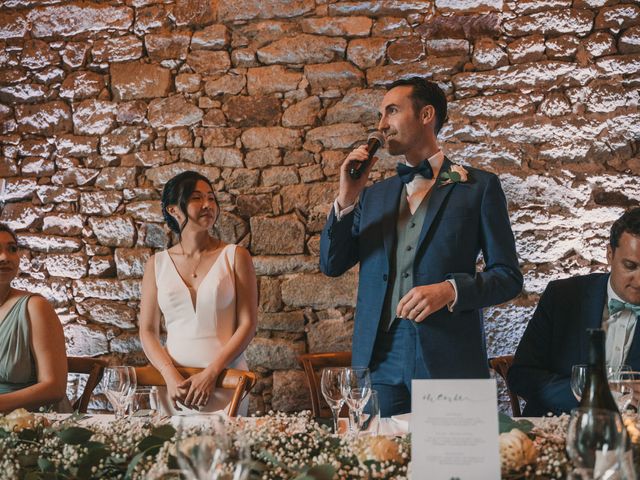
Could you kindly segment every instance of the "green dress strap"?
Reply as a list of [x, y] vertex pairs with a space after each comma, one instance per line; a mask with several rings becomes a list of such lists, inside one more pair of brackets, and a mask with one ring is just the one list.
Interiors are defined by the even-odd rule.
[[31, 386], [37, 382], [35, 363], [30, 347], [31, 333], [26, 311], [28, 300], [32, 295], [24, 295], [17, 300], [0, 324], [0, 394], [13, 392]]

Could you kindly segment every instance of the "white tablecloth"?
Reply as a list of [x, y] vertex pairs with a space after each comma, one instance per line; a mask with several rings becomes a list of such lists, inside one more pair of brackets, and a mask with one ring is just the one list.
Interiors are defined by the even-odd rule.
[[[378, 434], [383, 435], [395, 436], [405, 434], [409, 432], [409, 422], [410, 414], [406, 414], [390, 418], [381, 418], [379, 423]], [[200, 423], [205, 423], [208, 416], [200, 414], [195, 415], [167, 417], [174, 426], [183, 425], [196, 425]], [[94, 425], [107, 424], [115, 420], [114, 415], [106, 414], [97, 414], [93, 415], [87, 415], [80, 419], [79, 423], [87, 426]], [[53, 420], [62, 420], [69, 417], [69, 415], [63, 414], [51, 414], [46, 416]], [[348, 425], [347, 419], [340, 418], [340, 432], [346, 432]], [[129, 417], [129, 421], [133, 422], [140, 421], [148, 421], [148, 417], [134, 417]], [[258, 421], [261, 417], [237, 417], [247, 421]], [[375, 427], [375, 422], [371, 422], [369, 431]]]

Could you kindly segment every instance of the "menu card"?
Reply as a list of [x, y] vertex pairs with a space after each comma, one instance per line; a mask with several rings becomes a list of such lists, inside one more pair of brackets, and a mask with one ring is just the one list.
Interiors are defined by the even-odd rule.
[[418, 472], [428, 472], [428, 478], [434, 480], [500, 480], [499, 433], [497, 406], [497, 392], [495, 379], [467, 379], [463, 380], [412, 380], [412, 411], [410, 425], [412, 437], [412, 462], [411, 469], [413, 478], [419, 478]]

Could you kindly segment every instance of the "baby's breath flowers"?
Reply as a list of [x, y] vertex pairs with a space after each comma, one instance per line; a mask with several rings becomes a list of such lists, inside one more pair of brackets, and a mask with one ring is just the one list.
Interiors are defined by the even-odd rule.
[[[169, 421], [150, 421], [137, 418], [100, 423], [79, 422], [77, 417], [49, 423], [42, 415], [18, 412], [12, 416], [0, 417], [0, 479], [31, 478], [118, 479], [133, 480], [153, 478], [169, 469], [178, 468], [176, 456], [211, 438], [211, 429], [198, 421], [187, 426], [174, 428]], [[298, 478], [348, 480], [363, 479], [367, 480], [380, 479], [407, 480], [410, 476], [411, 441], [409, 434], [402, 437], [363, 436], [358, 439], [347, 436], [337, 437], [313, 420], [309, 411], [291, 415], [269, 412], [265, 417], [228, 419], [223, 424], [229, 450], [227, 459], [221, 470], [229, 479], [233, 478], [235, 462], [240, 459], [253, 466], [251, 480], [291, 480]], [[569, 416], [541, 418], [528, 434], [515, 430], [500, 438], [503, 465], [503, 478], [566, 478], [571, 466], [565, 452], [565, 441]], [[637, 416], [624, 416], [636, 453], [640, 448], [640, 438]]]

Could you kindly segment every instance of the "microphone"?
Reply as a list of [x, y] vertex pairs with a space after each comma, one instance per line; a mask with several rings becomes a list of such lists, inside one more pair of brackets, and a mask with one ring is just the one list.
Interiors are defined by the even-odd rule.
[[364, 171], [367, 169], [373, 157], [378, 149], [384, 146], [385, 143], [383, 134], [379, 131], [375, 131], [369, 135], [367, 142], [368, 158], [363, 161], [353, 161], [350, 163], [348, 172], [350, 177], [354, 180], [359, 179]]

